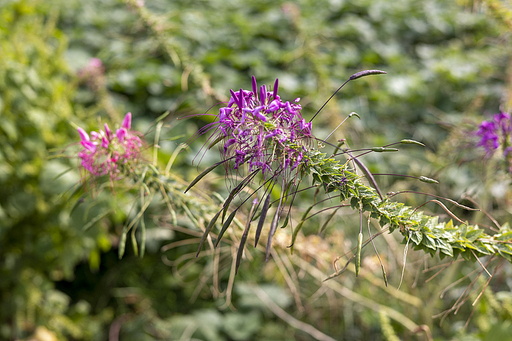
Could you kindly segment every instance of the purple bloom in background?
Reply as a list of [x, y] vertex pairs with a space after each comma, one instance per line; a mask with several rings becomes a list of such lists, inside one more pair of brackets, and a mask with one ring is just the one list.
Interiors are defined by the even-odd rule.
[[510, 134], [512, 128], [511, 124], [511, 120], [510, 114], [502, 111], [500, 111], [500, 113], [494, 115], [494, 121], [499, 129], [500, 129], [503, 136], [506, 136]]
[[480, 136], [480, 140], [477, 146], [483, 146], [488, 154], [493, 153], [499, 146], [498, 128], [496, 123], [492, 121], [483, 121], [480, 125], [476, 135]]
[[301, 107], [297, 99], [293, 102], [283, 102], [278, 95], [278, 79], [270, 92], [264, 84], [258, 89], [256, 80], [253, 75], [252, 82], [252, 91], [241, 89], [237, 91], [231, 90], [231, 97], [226, 107], [220, 108], [217, 121], [210, 126], [216, 128], [211, 136], [213, 141], [224, 139], [223, 154], [225, 159], [233, 158], [234, 168], [239, 169], [242, 165], [247, 164], [250, 171], [260, 168], [263, 174], [272, 170], [277, 173], [295, 169], [304, 158], [304, 153], [309, 145], [311, 138], [311, 123], [306, 123], [300, 114]]
[[100, 176], [109, 174], [111, 179], [117, 179], [121, 172], [119, 167], [130, 162], [139, 160], [140, 154], [140, 150], [142, 143], [138, 133], [131, 130], [131, 113], [127, 113], [123, 121], [121, 128], [117, 129], [114, 135], [106, 123], [104, 129], [97, 132], [93, 131], [88, 135], [83, 128], [77, 128], [83, 148], [78, 154], [83, 168], [95, 176]]
[[476, 134], [481, 138], [477, 145], [485, 148], [487, 155], [493, 154], [495, 150], [501, 147], [503, 150], [503, 156], [509, 165], [509, 172], [512, 172], [512, 150], [510, 137], [511, 137], [512, 128], [511, 115], [508, 113], [501, 111], [494, 115], [492, 120], [482, 122], [479, 126], [479, 128]]

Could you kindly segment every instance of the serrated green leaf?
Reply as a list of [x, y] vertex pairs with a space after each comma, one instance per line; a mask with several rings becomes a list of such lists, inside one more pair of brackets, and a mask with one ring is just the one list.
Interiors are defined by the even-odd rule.
[[423, 238], [423, 234], [421, 232], [417, 231], [412, 231], [411, 234], [411, 240], [417, 245], [419, 245], [421, 242]]
[[479, 229], [475, 229], [475, 230], [468, 231], [465, 235], [465, 237], [469, 242], [473, 242], [475, 241], [483, 235], [483, 230]]
[[424, 237], [422, 241], [422, 244], [428, 248], [433, 250], [437, 250], [437, 244], [434, 239], [430, 236], [426, 234], [424, 234]]

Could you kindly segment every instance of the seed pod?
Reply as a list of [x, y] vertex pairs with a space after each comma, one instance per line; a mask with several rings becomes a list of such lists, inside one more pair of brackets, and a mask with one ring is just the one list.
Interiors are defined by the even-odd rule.
[[363, 234], [360, 232], [358, 236], [358, 241], [356, 255], [355, 269], [356, 271], [356, 277], [358, 276], [361, 264], [361, 254], [362, 246]]
[[421, 181], [427, 183], [432, 183], [437, 184], [440, 182], [438, 181], [424, 176], [420, 176], [419, 179]]

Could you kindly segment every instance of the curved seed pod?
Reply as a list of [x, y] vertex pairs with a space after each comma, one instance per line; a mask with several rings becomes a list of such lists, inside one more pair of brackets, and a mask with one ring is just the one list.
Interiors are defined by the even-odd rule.
[[281, 229], [287, 226], [288, 224], [290, 215], [288, 214], [287, 214], [284, 222], [280, 227]]
[[268, 261], [270, 255], [270, 251], [272, 243], [272, 240], [277, 228], [277, 225], [279, 221], [280, 214], [280, 210], [279, 207], [274, 216], [269, 233], [266, 248], [266, 254], [265, 261]]
[[395, 152], [399, 150], [396, 148], [379, 147], [374, 147], [370, 149], [375, 152]]
[[352, 80], [354, 80], [365, 76], [379, 74], [387, 74], [387, 72], [379, 70], [364, 70], [366, 71], [361, 71], [352, 75], [349, 79]]
[[437, 184], [440, 182], [438, 181], [424, 176], [420, 176], [419, 179], [421, 181], [427, 183], [432, 183]]
[[235, 216], [238, 209], [237, 207], [231, 214], [230, 214], [224, 223], [220, 232], [214, 244], [215, 247], [217, 247], [223, 235], [231, 223]]
[[225, 136], [221, 135], [217, 137], [208, 147], [208, 149], [211, 149], [212, 148], [220, 142], [226, 138]]
[[313, 207], [315, 205], [312, 205], [306, 210], [302, 216], [301, 220], [297, 226], [295, 228], [292, 235], [292, 241], [290, 247], [289, 245], [291, 253], [293, 253], [295, 240], [296, 240], [298, 233], [301, 229], [303, 225], [305, 220], [306, 220], [307, 216]]
[[222, 163], [216, 163], [209, 167], [197, 176], [189, 185], [184, 192], [185, 193], [189, 190], [196, 184], [205, 176], [210, 172], [216, 168], [217, 166], [221, 164]]
[[237, 193], [239, 193], [244, 187], [246, 185], [253, 179], [260, 170], [261, 169], [257, 169], [250, 174], [235, 187], [230, 193], [224, 204], [223, 208], [222, 221], [224, 221], [225, 216], [230, 205], [232, 200], [233, 200]]
[[199, 244], [198, 250], [196, 254], [196, 258], [198, 256], [201, 250], [202, 246], [208, 235], [211, 230], [215, 224], [218, 219], [219, 216], [222, 211], [222, 210], [218, 212], [217, 213], [213, 218], [212, 218], [207, 227]]
[[[236, 275], [240, 264], [243, 253], [244, 248], [247, 238], [251, 224], [251, 220], [250, 217], [247, 221], [239, 246], [237, 254], [235, 270], [235, 275]], [[249, 214], [249, 217], [252, 216], [257, 204], [257, 200], [255, 201], [254, 201]]]
[[271, 190], [270, 190], [265, 201], [261, 211], [261, 214], [259, 219], [255, 237], [255, 247], [257, 246], [260, 236], [265, 219], [268, 212], [270, 202], [271, 194]]
[[411, 139], [404, 139], [400, 141], [400, 143], [405, 144], [414, 144], [419, 145], [425, 147], [425, 144], [422, 143]]
[[358, 236], [358, 241], [356, 253], [355, 268], [356, 277], [358, 276], [361, 264], [361, 254], [362, 246], [363, 234], [360, 232]]
[[359, 167], [365, 174], [368, 178], [368, 179], [372, 184], [377, 192], [382, 202], [383, 201], [384, 201], [382, 194], [373, 176], [366, 166], [357, 158], [352, 158]]

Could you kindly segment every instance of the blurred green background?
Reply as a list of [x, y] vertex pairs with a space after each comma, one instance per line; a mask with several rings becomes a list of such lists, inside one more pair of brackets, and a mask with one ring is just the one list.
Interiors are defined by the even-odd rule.
[[[372, 172], [431, 176], [442, 182], [435, 186], [383, 176], [378, 179], [384, 191], [411, 189], [458, 199], [464, 194], [470, 195], [501, 223], [508, 222], [512, 207], [509, 175], [499, 171], [498, 161], [485, 159], [470, 132], [493, 112], [512, 109], [512, 8], [507, 1], [378, 0], [280, 1], [211, 0], [207, 1], [142, 0], [4, 0], [0, 2], [0, 340], [308, 340], [332, 338], [336, 340], [512, 340], [512, 271], [508, 264], [502, 266], [476, 306], [472, 306], [485, 281], [479, 277], [456, 281], [480, 268], [476, 263], [456, 263], [431, 280], [441, 261], [410, 251], [400, 292], [396, 290], [401, 278], [404, 246], [395, 235], [376, 240], [388, 271], [391, 288], [385, 288], [374, 252], [366, 249], [362, 274], [356, 279], [352, 271], [322, 286], [321, 280], [333, 272], [331, 261], [351, 249], [358, 231], [357, 216], [339, 212], [320, 239], [317, 232], [328, 216], [310, 220], [294, 256], [285, 248], [290, 239], [277, 240], [272, 260], [265, 264], [257, 250], [244, 260], [234, 283], [230, 273], [233, 247], [223, 247], [217, 260], [193, 258], [198, 242], [185, 217], [179, 216], [180, 230], [163, 223], [168, 210], [157, 202], [147, 215], [147, 255], [137, 258], [130, 246], [122, 260], [116, 256], [123, 224], [133, 216], [130, 208], [137, 195], [128, 190], [112, 193], [109, 187], [73, 192], [81, 178], [76, 157], [78, 138], [76, 126], [97, 130], [100, 120], [116, 127], [127, 110], [133, 113], [133, 127], [145, 133], [149, 146], [155, 139], [153, 120], [169, 110], [159, 144], [158, 161], [164, 167], [179, 145], [209, 121], [207, 116], [178, 119], [203, 112], [229, 97], [229, 89], [250, 88], [250, 77], [255, 74], [260, 84], [271, 84], [279, 77], [281, 98], [301, 98], [304, 116], [309, 119], [338, 86], [354, 73], [366, 69], [383, 69], [389, 74], [363, 78], [348, 84], [314, 121], [313, 134], [322, 139], [352, 111], [362, 119], [351, 118], [328, 141], [344, 138], [352, 148], [379, 146], [409, 137], [424, 142], [427, 148], [404, 148], [399, 153], [370, 156], [365, 160]], [[205, 140], [202, 136], [177, 156], [171, 172], [188, 182], [218, 157], [213, 150], [205, 154], [199, 167], [192, 161]], [[449, 312], [444, 320], [431, 317], [451, 308], [468, 286], [474, 293], [455, 315]], [[206, 180], [205, 190], [226, 194], [221, 173]], [[91, 58], [100, 58], [104, 69], [97, 74], [83, 73]], [[311, 204], [310, 194], [297, 199], [297, 217]], [[402, 196], [412, 206], [425, 202], [425, 196]], [[436, 215], [444, 212], [436, 207], [425, 208]], [[441, 299], [438, 292], [454, 283]], [[485, 221], [483, 214], [471, 218]], [[468, 219], [468, 212], [455, 211]]]

